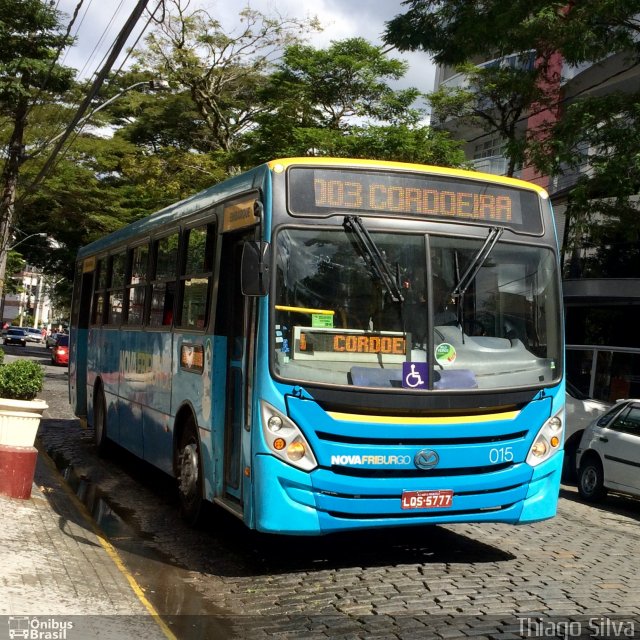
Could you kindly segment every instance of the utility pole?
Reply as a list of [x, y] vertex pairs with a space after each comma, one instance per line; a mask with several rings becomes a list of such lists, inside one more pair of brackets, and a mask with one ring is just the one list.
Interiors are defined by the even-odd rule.
[[31, 186], [30, 190], [36, 188], [44, 179], [52, 166], [58, 154], [69, 136], [73, 131], [97, 94], [121, 51], [124, 47], [128, 38], [150, 0], [139, 0], [135, 8], [120, 32], [105, 63], [97, 75], [86, 97], [52, 151]]

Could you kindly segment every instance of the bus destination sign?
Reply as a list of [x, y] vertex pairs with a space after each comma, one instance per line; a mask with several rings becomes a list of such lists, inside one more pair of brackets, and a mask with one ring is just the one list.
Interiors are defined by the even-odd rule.
[[389, 332], [371, 333], [360, 330], [345, 330], [316, 327], [312, 328], [296, 326], [294, 330], [294, 359], [312, 358], [318, 360], [378, 361], [379, 356], [389, 357], [392, 362], [402, 362], [406, 360], [408, 339], [404, 334], [396, 332]]
[[290, 169], [290, 204], [292, 213], [326, 215], [331, 211], [366, 212], [384, 214], [399, 214], [510, 227], [515, 229], [538, 234], [542, 231], [540, 210], [536, 193], [505, 185], [433, 175], [424, 175], [388, 172], [354, 171], [300, 167]]

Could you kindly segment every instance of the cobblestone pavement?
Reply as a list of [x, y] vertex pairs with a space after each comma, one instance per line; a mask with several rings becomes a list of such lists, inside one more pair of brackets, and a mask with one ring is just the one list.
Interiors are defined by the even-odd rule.
[[[178, 518], [172, 483], [166, 477], [122, 452], [107, 460], [97, 458], [90, 431], [81, 429], [70, 413], [66, 398], [64, 373], [51, 369], [46, 380], [51, 419], [42, 422], [40, 444], [55, 458], [68, 476], [95, 488], [134, 533], [142, 547], [132, 553], [144, 559], [139, 580], [148, 579], [147, 592], [162, 615], [203, 614], [228, 620], [237, 637], [276, 638], [432, 638], [601, 637], [640, 637], [640, 501], [612, 497], [598, 508], [579, 502], [575, 489], [563, 486], [558, 516], [550, 521], [519, 527], [500, 525], [458, 525], [372, 532], [307, 539], [267, 537], [250, 532], [227, 513], [211, 508], [201, 529], [189, 529]], [[169, 572], [172, 587], [152, 577]], [[150, 570], [156, 563], [162, 570]]]

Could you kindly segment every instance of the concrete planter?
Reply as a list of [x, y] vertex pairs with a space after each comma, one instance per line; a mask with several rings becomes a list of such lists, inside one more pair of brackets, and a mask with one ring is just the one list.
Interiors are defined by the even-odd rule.
[[33, 446], [43, 411], [49, 407], [44, 400], [38, 400], [26, 401], [0, 398], [0, 445], [4, 445], [16, 447]]
[[43, 400], [26, 401], [0, 398], [0, 495], [25, 499], [30, 497], [37, 458], [37, 450], [34, 445], [37, 432], [43, 412], [48, 406]]

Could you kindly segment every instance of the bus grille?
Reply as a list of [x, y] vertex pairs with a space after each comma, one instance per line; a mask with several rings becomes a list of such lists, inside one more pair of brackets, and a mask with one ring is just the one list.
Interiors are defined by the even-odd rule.
[[318, 439], [328, 442], [348, 444], [400, 446], [407, 445], [422, 446], [469, 445], [495, 443], [517, 440], [526, 437], [527, 430], [506, 434], [481, 436], [441, 438], [392, 438], [360, 437], [332, 434], [324, 432], [316, 432]]

